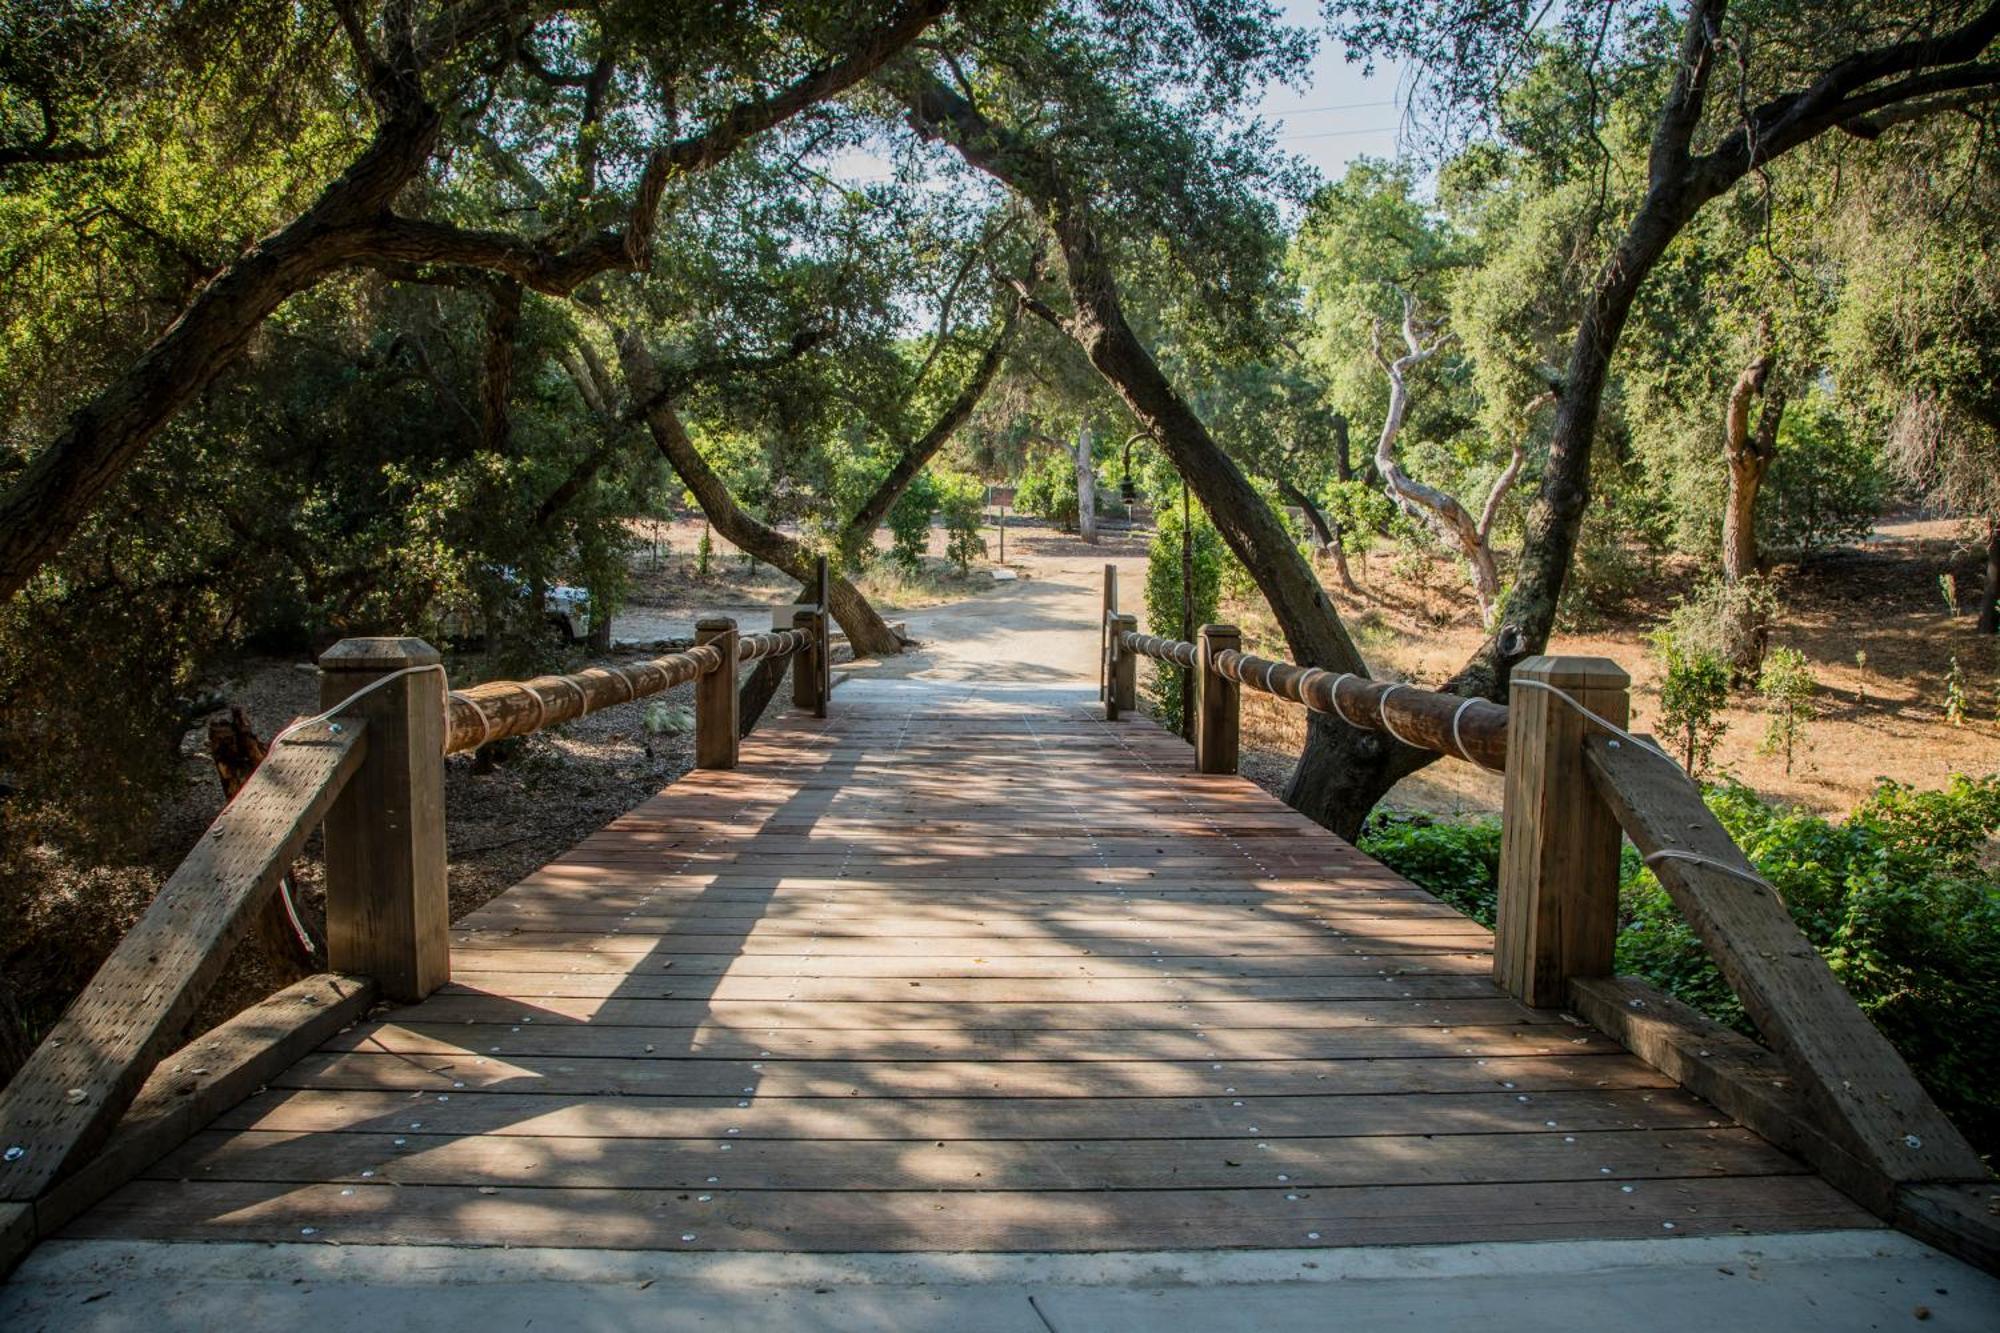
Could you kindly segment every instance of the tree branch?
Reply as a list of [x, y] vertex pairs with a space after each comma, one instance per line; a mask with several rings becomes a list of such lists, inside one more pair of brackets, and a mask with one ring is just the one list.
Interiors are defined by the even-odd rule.
[[573, 245], [555, 249], [546, 240], [393, 215], [376, 220], [367, 231], [366, 245], [384, 257], [410, 263], [449, 263], [491, 269], [546, 295], [566, 296], [592, 277], [614, 270], [640, 271], [648, 267], [660, 203], [671, 180], [712, 167], [750, 139], [811, 106], [848, 90], [902, 49], [949, 8], [950, 0], [910, 0], [860, 39], [845, 55], [812, 71], [773, 94], [741, 101], [703, 132], [661, 146], [649, 156], [622, 229], [604, 229]]

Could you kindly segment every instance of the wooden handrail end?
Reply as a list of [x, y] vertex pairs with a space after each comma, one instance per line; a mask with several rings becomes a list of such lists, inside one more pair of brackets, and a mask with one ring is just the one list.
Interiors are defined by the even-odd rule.
[[317, 974], [290, 985], [233, 1016], [166, 1059], [153, 1071], [100, 1150], [32, 1202], [0, 1203], [0, 1277], [11, 1271], [37, 1240], [48, 1236], [171, 1152], [224, 1111], [242, 1101], [343, 1028], [363, 1018], [375, 1001], [378, 989], [370, 978], [338, 974]]
[[1818, 1115], [1778, 1055], [1755, 1041], [1713, 1021], [1638, 977], [1572, 978], [1569, 999], [1576, 1014], [1621, 1043], [1636, 1056], [1776, 1146], [1800, 1158], [1858, 1204], [1902, 1231], [1987, 1271], [2000, 1274], [2000, 1182], [1993, 1179], [1905, 1182], [1893, 1180], [1842, 1138], [1842, 1131]]
[[1634, 1055], [1775, 1145], [1806, 1160], [1857, 1202], [1886, 1218], [1893, 1201], [1895, 1185], [1823, 1127], [1777, 1055], [1754, 1040], [1709, 1019], [1691, 1007], [1638, 977], [1571, 978], [1568, 991], [1572, 1009], [1583, 1019], [1625, 1046]]
[[1905, 1186], [1897, 1194], [1892, 1223], [1903, 1231], [1989, 1273], [2000, 1274], [2000, 1183], [1989, 1178], [1983, 1181], [1922, 1183]]

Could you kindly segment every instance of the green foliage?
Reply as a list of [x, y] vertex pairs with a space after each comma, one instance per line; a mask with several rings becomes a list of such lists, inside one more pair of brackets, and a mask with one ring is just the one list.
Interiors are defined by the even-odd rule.
[[1877, 444], [1850, 427], [1836, 411], [1827, 395], [1816, 393], [1789, 408], [1778, 432], [1778, 453], [1765, 479], [1758, 503], [1757, 522], [1760, 541], [1769, 548], [1810, 556], [1829, 547], [1867, 536], [1887, 499], [1888, 481]]
[[986, 544], [981, 532], [984, 519], [985, 486], [975, 477], [965, 473], [949, 472], [938, 477], [939, 510], [947, 535], [946, 556], [958, 569], [961, 575], [969, 573], [972, 562], [985, 556]]
[[1803, 743], [1806, 727], [1810, 719], [1816, 683], [1805, 655], [1795, 649], [1779, 648], [1769, 653], [1759, 677], [1758, 689], [1765, 701], [1768, 715], [1767, 730], [1760, 747], [1761, 753], [1782, 753], [1787, 776], [1792, 772], [1796, 749]]
[[1016, 512], [1037, 515], [1060, 530], [1075, 531], [1079, 517], [1075, 464], [1070, 456], [1058, 450], [1044, 450], [1037, 453], [1017, 483], [1015, 501]]
[[1968, 703], [1965, 686], [1965, 676], [1955, 653], [1951, 658], [1945, 682], [1944, 712], [1947, 722], [1954, 727], [1962, 727], [1965, 721]]
[[939, 487], [926, 470], [915, 476], [889, 511], [886, 519], [892, 535], [891, 558], [906, 570], [917, 570], [928, 551], [933, 516], [938, 508]]
[[697, 548], [696, 573], [703, 578], [709, 577], [712, 571], [713, 543], [709, 524], [704, 522]]
[[[1144, 592], [1147, 624], [1151, 633], [1168, 638], [1181, 638], [1184, 627], [1197, 631], [1202, 624], [1214, 622], [1218, 611], [1225, 564], [1230, 559], [1219, 532], [1198, 504], [1191, 510], [1192, 525], [1185, 530], [1190, 538], [1193, 601], [1183, 601], [1183, 529], [1177, 496], [1161, 509], [1157, 531], [1150, 545]], [[1182, 688], [1189, 671], [1177, 665], [1156, 662], [1147, 690], [1156, 712], [1168, 727], [1178, 730], [1183, 725]]]
[[1395, 505], [1380, 489], [1359, 480], [1339, 481], [1328, 482], [1320, 495], [1320, 504], [1330, 523], [1338, 528], [1342, 546], [1348, 554], [1364, 554], [1369, 551], [1398, 514]]
[[1729, 672], [1725, 663], [1710, 652], [1683, 653], [1670, 635], [1656, 634], [1654, 642], [1664, 668], [1660, 689], [1661, 725], [1688, 772], [1698, 777], [1709, 767], [1716, 743], [1727, 728], [1720, 715], [1728, 703]]
[[1356, 846], [1482, 925], [1491, 928], [1496, 920], [1501, 827], [1499, 819], [1483, 818], [1449, 821], [1379, 810], [1368, 818]]
[[[1836, 822], [1764, 801], [1748, 788], [1729, 781], [1705, 790], [1707, 803], [1757, 869], [1776, 886], [1801, 929], [1854, 998], [1914, 1068], [1918, 1078], [1983, 1152], [2000, 1151], [2000, 1086], [1991, 1075], [2000, 1065], [2000, 990], [1990, 983], [2000, 965], [2000, 875], [1983, 863], [2000, 823], [2000, 776], [1960, 777], [1936, 792], [1885, 782], [1846, 821]], [[1617, 971], [1643, 977], [1720, 1021], [1751, 1032], [1740, 1004], [1670, 897], [1632, 849], [1625, 849], [1621, 878]], [[1357, 845], [1485, 925], [1493, 922], [1500, 824], [1489, 818], [1449, 822], [1382, 814], [1372, 818]]]
[[1712, 657], [1729, 664], [1737, 681], [1754, 678], [1762, 663], [1769, 630], [1780, 609], [1776, 591], [1766, 579], [1751, 577], [1732, 583], [1718, 579], [1703, 581], [1690, 594], [1677, 598], [1665, 622], [1655, 630], [1655, 644], [1669, 645], [1684, 658]]

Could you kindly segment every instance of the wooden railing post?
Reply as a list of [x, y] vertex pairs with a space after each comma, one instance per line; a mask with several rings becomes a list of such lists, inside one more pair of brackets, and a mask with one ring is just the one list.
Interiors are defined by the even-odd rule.
[[1621, 831], [1615, 816], [1600, 797], [1586, 769], [1583, 740], [1596, 729], [1576, 704], [1623, 728], [1629, 722], [1628, 675], [1608, 658], [1543, 656], [1526, 659], [1512, 669], [1494, 963], [1495, 979], [1525, 1004], [1546, 1008], [1567, 1005], [1569, 979], [1608, 976], [1613, 972]]
[[822, 659], [828, 648], [827, 619], [823, 611], [803, 606], [794, 611], [792, 620], [793, 628], [811, 635], [811, 646], [794, 654], [792, 669], [794, 707], [821, 718], [827, 715], [827, 702], [822, 687]]
[[738, 758], [739, 726], [737, 679], [738, 628], [734, 618], [709, 616], [696, 622], [696, 646], [712, 645], [722, 657], [717, 669], [702, 673], [695, 681], [696, 725], [695, 731], [696, 767], [704, 769], [734, 769]]
[[814, 716], [825, 718], [832, 687], [831, 671], [830, 610], [830, 569], [828, 556], [822, 554], [816, 557], [815, 571], [816, 601], [818, 616], [815, 627], [816, 641], [815, 659], [818, 675], [818, 704]]
[[[444, 695], [442, 671], [423, 670], [399, 677], [360, 697], [343, 716], [366, 719], [368, 744], [361, 765], [333, 803], [324, 821], [328, 962], [331, 971], [373, 977], [383, 999], [404, 1003], [422, 1000], [449, 979], [449, 926], [443, 781]], [[436, 649], [416, 638], [365, 638], [340, 641], [320, 657], [322, 708], [331, 708], [373, 681], [405, 668], [437, 666], [441, 659]]]
[[1118, 611], [1117, 569], [1114, 564], [1106, 563], [1103, 569], [1103, 586], [1100, 622], [1100, 700], [1107, 699], [1110, 687], [1110, 637], [1108, 628], [1111, 616]]
[[1107, 720], [1117, 720], [1121, 713], [1136, 711], [1136, 672], [1138, 655], [1119, 644], [1119, 635], [1136, 631], [1137, 621], [1133, 614], [1115, 613], [1107, 617], [1107, 667], [1108, 687], [1105, 699], [1105, 716]]
[[1235, 774], [1238, 766], [1240, 702], [1240, 685], [1214, 670], [1214, 656], [1223, 650], [1240, 651], [1241, 635], [1235, 626], [1213, 624], [1201, 626], [1198, 636], [1195, 743], [1197, 771], [1204, 774]]

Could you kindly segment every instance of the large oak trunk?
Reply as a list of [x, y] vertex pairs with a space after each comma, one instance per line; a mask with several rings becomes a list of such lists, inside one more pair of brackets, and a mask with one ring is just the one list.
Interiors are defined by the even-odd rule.
[[1988, 516], [1987, 528], [1985, 580], [1976, 625], [1977, 632], [1984, 634], [2000, 634], [2000, 516]]

